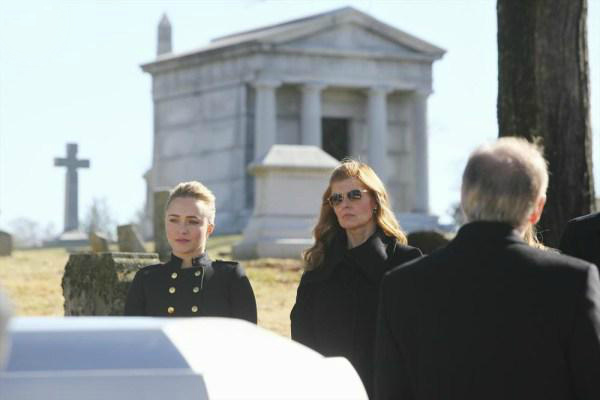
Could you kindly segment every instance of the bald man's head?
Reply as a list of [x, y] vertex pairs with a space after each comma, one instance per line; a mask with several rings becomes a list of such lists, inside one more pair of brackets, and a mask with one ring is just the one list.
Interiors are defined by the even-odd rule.
[[508, 223], [515, 227], [522, 227], [534, 209], [539, 199], [545, 195], [548, 184], [548, 174], [547, 165], [540, 147], [521, 138], [509, 137], [503, 137], [492, 144], [481, 146], [472, 153], [463, 174], [461, 201], [462, 208], [468, 221], [495, 221]]

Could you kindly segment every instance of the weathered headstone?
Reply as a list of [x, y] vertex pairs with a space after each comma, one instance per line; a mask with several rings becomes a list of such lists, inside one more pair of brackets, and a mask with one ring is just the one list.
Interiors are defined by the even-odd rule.
[[237, 259], [248, 259], [269, 257], [286, 258], [300, 258], [302, 251], [311, 246], [313, 242], [311, 231], [318, 216], [322, 194], [328, 184], [329, 177], [334, 168], [340, 164], [337, 160], [316, 146], [294, 145], [273, 145], [265, 156], [258, 162], [250, 165], [249, 172], [255, 176], [255, 206], [253, 215], [243, 233], [243, 240], [233, 246], [233, 257]]
[[0, 256], [10, 256], [12, 253], [13, 247], [13, 243], [12, 236], [8, 232], [0, 231]]
[[146, 250], [141, 236], [133, 224], [128, 224], [126, 225], [120, 225], [117, 227], [118, 243], [120, 252], [146, 252]]
[[170, 256], [171, 250], [167, 240], [165, 226], [165, 208], [169, 195], [169, 191], [166, 190], [154, 191], [154, 201], [153, 224], [153, 232], [155, 247], [155, 252], [159, 254], [159, 258], [163, 261], [167, 261]]
[[0, 371], [2, 370], [5, 359], [8, 354], [8, 344], [9, 346], [7, 328], [9, 319], [12, 313], [12, 307], [9, 302], [8, 298], [4, 296], [0, 290]]
[[408, 234], [407, 239], [409, 245], [419, 248], [424, 255], [430, 254], [434, 251], [438, 249], [446, 246], [450, 241], [450, 239], [440, 232], [436, 231], [415, 231]]
[[157, 254], [151, 253], [99, 253], [86, 252], [71, 255], [66, 265], [62, 281], [62, 285], [64, 300], [64, 312], [66, 316], [73, 315], [123, 315], [126, 298], [131, 282], [138, 269], [145, 266], [160, 263]]
[[109, 243], [108, 238], [101, 234], [97, 232], [91, 232], [89, 235], [89, 239], [92, 252], [109, 252]]

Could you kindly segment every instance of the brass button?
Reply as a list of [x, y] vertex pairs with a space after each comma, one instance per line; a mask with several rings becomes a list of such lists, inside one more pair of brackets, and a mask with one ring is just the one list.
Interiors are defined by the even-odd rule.
[[199, 271], [195, 271], [194, 275], [196, 276], [200, 276], [201, 274], [202, 273], [198, 270]]
[[169, 293], [173, 294], [174, 292], [175, 294], [176, 288], [174, 287], [170, 287], [169, 289]]
[[193, 289], [193, 293], [198, 293], [200, 289], [198, 288], [200, 287], [194, 287]]
[[175, 308], [171, 306], [169, 307], [168, 307], [167, 311], [169, 314], [173, 314], [175, 312]]
[[194, 313], [196, 313], [198, 311], [198, 307], [194, 305], [194, 306], [191, 307], [191, 311]]
[[176, 279], [178, 275], [176, 272], [174, 272], [171, 274], [171, 278], [173, 279]]

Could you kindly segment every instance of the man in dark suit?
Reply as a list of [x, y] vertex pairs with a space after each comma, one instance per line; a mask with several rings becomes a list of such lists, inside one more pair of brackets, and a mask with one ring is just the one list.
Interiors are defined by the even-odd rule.
[[548, 178], [546, 163], [539, 149], [522, 139], [502, 138], [493, 144], [481, 147], [471, 155], [463, 175], [461, 203], [468, 222], [446, 247], [428, 256], [405, 264], [389, 272], [383, 280], [380, 299], [375, 356], [375, 399], [514, 400], [600, 400], [600, 283], [597, 270], [593, 264], [554, 252], [534, 248], [523, 241], [523, 233], [539, 219], [544, 205]]
[[582, 216], [569, 221], [562, 236], [559, 247], [562, 252], [569, 255], [586, 260], [600, 266], [600, 213], [595, 213]]

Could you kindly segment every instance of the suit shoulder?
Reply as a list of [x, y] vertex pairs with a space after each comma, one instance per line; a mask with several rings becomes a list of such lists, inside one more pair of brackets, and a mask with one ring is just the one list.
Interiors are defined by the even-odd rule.
[[216, 272], [235, 274], [239, 276], [245, 276], [245, 271], [242, 265], [236, 261], [216, 260], [212, 262], [212, 266]]
[[600, 228], [600, 212], [595, 212], [597, 213], [593, 213], [581, 216], [572, 219], [567, 223], [570, 225], [574, 225], [583, 227], [584, 226], [599, 226]]
[[422, 254], [421, 250], [416, 247], [413, 246], [400, 244], [399, 242], [396, 242], [394, 248], [394, 253], [403, 254], [417, 254], [421, 255]]
[[385, 274], [390, 279], [397, 279], [394, 277], [399, 277], [406, 276], [414, 274], [428, 264], [425, 260], [429, 260], [430, 256], [422, 256], [419, 250], [418, 256], [414, 257], [403, 263], [397, 265]]
[[582, 259], [568, 255], [559, 253], [551, 250], [547, 250], [531, 249], [532, 250], [536, 250], [535, 254], [550, 265], [559, 268], [576, 271], [586, 271], [590, 268], [595, 266], [591, 263]]
[[423, 255], [418, 248], [411, 247], [418, 252], [419, 256], [411, 258], [410, 260], [393, 268], [388, 274], [400, 277], [409, 276], [415, 276], [433, 273], [439, 268], [444, 265], [447, 264], [450, 253], [447, 247], [440, 248], [427, 255]]
[[235, 269], [242, 266], [241, 265], [240, 263], [236, 261], [226, 260], [214, 260], [212, 264], [216, 268], [228, 269], [230, 270]]
[[534, 273], [539, 279], [560, 282], [564, 284], [587, 278], [590, 269], [596, 269], [595, 265], [582, 259], [563, 254], [550, 250], [543, 250], [529, 247], [525, 244], [511, 247], [512, 255], [508, 260], [511, 264], [516, 265], [525, 272], [530, 273]]
[[393, 246], [391, 250], [391, 254], [389, 254], [390, 260], [392, 265], [399, 265], [421, 257], [422, 255], [421, 250], [415, 247], [401, 244], [396, 241]]
[[163, 271], [164, 267], [165, 269], [165, 264], [161, 263], [162, 264], [155, 264], [146, 266], [139, 269], [137, 273], [143, 275], [148, 275]]

